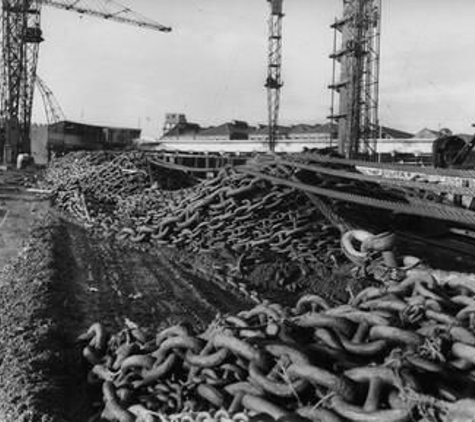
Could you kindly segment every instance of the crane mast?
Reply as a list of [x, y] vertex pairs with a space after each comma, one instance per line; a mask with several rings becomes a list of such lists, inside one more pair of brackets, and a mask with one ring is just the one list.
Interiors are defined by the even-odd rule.
[[269, 150], [275, 152], [276, 143], [278, 138], [278, 123], [280, 104], [280, 98], [281, 88], [283, 85], [281, 76], [282, 54], [282, 31], [283, 5], [283, 0], [268, 0], [270, 5], [271, 13], [269, 19], [269, 33], [268, 56], [268, 72], [265, 86], [267, 90], [268, 118], [268, 134]]
[[1, 23], [1, 44], [0, 91], [1, 95], [0, 112], [0, 161], [9, 163], [13, 162], [18, 153], [30, 153], [30, 131], [34, 90], [38, 60], [39, 46], [43, 39], [41, 27], [41, 13], [43, 5], [118, 22], [137, 26], [162, 32], [169, 32], [171, 29], [133, 11], [129, 8], [114, 0], [2, 0]]
[[379, 133], [378, 107], [379, 97], [380, 34], [381, 18], [381, 0], [343, 0], [344, 8], [343, 17], [335, 21], [332, 27], [335, 31], [335, 40], [338, 33], [341, 39], [340, 46], [335, 42], [334, 52], [330, 57], [335, 61], [334, 69], [338, 63], [340, 69], [339, 76], [335, 71], [332, 84], [328, 87], [333, 89], [331, 113], [330, 118], [338, 124], [339, 153], [349, 158], [355, 158], [361, 155], [370, 156], [374, 153], [376, 140]]
[[1, 93], [2, 97], [0, 118], [2, 123], [0, 137], [2, 145], [3, 159], [11, 163], [19, 152], [30, 152], [29, 136], [33, 98], [39, 49], [39, 45], [43, 40], [40, 24], [41, 20], [41, 0], [2, 0], [2, 23], [1, 27], [2, 33]]

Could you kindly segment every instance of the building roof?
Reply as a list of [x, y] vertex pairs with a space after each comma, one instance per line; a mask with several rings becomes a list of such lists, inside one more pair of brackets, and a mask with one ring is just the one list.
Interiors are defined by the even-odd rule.
[[[250, 133], [250, 135], [257, 136], [261, 135], [263, 136], [267, 136], [269, 131], [269, 129], [267, 125], [258, 125], [258, 127], [253, 129]], [[291, 129], [291, 128], [284, 126], [277, 126], [277, 132], [280, 134], [288, 134]]]
[[185, 122], [187, 123], [180, 123], [165, 133], [163, 134], [162, 138], [164, 138], [175, 137], [175, 138], [188, 133], [195, 133], [199, 132], [201, 128], [199, 124], [191, 123]]
[[320, 124], [319, 130], [323, 132], [321, 133], [327, 133], [334, 132], [332, 133], [338, 132], [338, 124], [332, 122], [328, 122], [321, 125]]
[[289, 133], [296, 134], [318, 133], [320, 133], [320, 127], [323, 125], [317, 124], [312, 125], [310, 124], [297, 124], [290, 127]]
[[131, 131], [141, 132], [141, 129], [137, 128], [118, 127], [112, 126], [101, 125], [91, 124], [79, 122], [68, 120], [61, 120], [63, 121], [56, 122], [48, 125], [48, 126], [53, 128], [58, 127], [62, 127], [62, 125], [66, 126], [69, 125], [73, 125], [77, 127], [89, 128], [105, 130], [104, 129], [114, 130]]
[[200, 136], [217, 137], [223, 137], [221, 136], [229, 137], [238, 132], [245, 132], [246, 134], [249, 132], [250, 128], [247, 122], [234, 120], [236, 121], [229, 122], [216, 126], [207, 128], [200, 131]]
[[324, 124], [299, 124], [291, 126], [290, 129], [289, 134], [329, 134], [333, 133], [335, 136], [338, 131], [338, 126], [334, 123], [328, 122]]
[[200, 131], [200, 136], [208, 136], [212, 137], [219, 136], [230, 136], [231, 132], [230, 124], [229, 123], [225, 123], [225, 124], [207, 128]]
[[423, 129], [419, 131], [413, 136], [414, 138], [431, 139], [435, 139], [441, 136], [441, 133], [438, 131], [426, 128], [423, 128]]
[[380, 126], [380, 130], [382, 135], [386, 135], [391, 138], [398, 139], [408, 139], [414, 137], [414, 134], [412, 134], [407, 132], [392, 128], [384, 126]]

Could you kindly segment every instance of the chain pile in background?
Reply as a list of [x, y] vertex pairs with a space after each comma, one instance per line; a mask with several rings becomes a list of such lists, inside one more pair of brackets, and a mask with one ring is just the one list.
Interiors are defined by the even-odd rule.
[[[245, 166], [241, 168], [242, 172], [271, 182], [277, 185], [285, 186], [319, 195], [341, 203], [357, 205], [380, 210], [387, 214], [388, 211], [415, 216], [419, 216], [472, 226], [475, 226], [475, 215], [472, 210], [474, 202], [475, 189], [469, 187], [417, 182], [410, 180], [403, 181], [389, 178], [363, 174], [355, 168], [357, 161], [345, 160], [315, 155], [314, 158], [323, 162], [316, 164], [312, 161], [311, 156], [297, 154], [281, 159], [277, 157], [256, 163], [252, 166]], [[287, 169], [284, 177], [274, 176], [271, 171], [276, 167]], [[469, 177], [470, 172], [464, 177]]]
[[268, 420], [294, 421], [297, 415], [306, 420], [330, 422], [347, 421], [401, 422], [405, 421], [446, 422], [473, 421], [475, 401], [469, 399], [475, 391], [475, 276], [428, 270], [422, 267], [409, 270], [404, 280], [366, 289], [343, 305], [333, 307], [317, 295], [304, 295], [292, 309], [266, 301], [236, 315], [218, 315], [205, 331], [199, 333], [184, 325], [176, 325], [157, 331], [141, 328], [128, 320], [122, 332], [109, 336], [98, 322], [79, 338], [86, 343], [82, 354], [90, 364], [89, 381], [102, 387], [101, 418], [110, 421], [160, 421], [176, 414], [196, 415], [204, 411], [212, 421], [217, 411], [225, 411], [228, 416], [266, 414]]
[[[147, 161], [146, 155], [137, 152], [111, 155], [104, 152], [70, 154], [52, 164], [47, 172], [45, 179], [46, 186], [53, 190], [55, 205], [102, 235], [113, 236], [118, 240], [159, 245], [172, 245], [196, 253], [227, 252], [237, 264], [232, 272], [215, 271], [215, 276], [234, 284], [247, 275], [260, 263], [280, 261], [294, 264], [290, 269], [288, 264], [282, 271], [275, 272], [275, 285], [287, 285], [286, 278], [294, 280], [307, 274], [311, 266], [333, 269], [337, 266], [342, 256], [339, 250], [339, 232], [326, 223], [305, 195], [293, 189], [277, 186], [228, 169], [223, 169], [217, 177], [197, 183], [193, 186], [175, 190], [164, 189], [164, 183], [156, 184], [159, 174], [170, 170], [155, 167]], [[295, 290], [297, 283], [293, 283], [287, 287]], [[187, 180], [186, 187], [192, 182]]]
[[79, 220], [93, 225], [118, 208], [120, 200], [136, 194], [153, 185], [157, 188], [176, 189], [182, 186], [189, 186], [193, 184], [193, 179], [185, 175], [170, 177], [167, 171], [157, 172], [152, 169], [145, 153], [139, 152], [116, 153], [104, 151], [91, 153], [87, 152], [75, 152], [54, 160], [50, 164], [45, 174], [43, 185], [48, 188], [53, 190], [55, 203], [63, 209], [70, 213]]

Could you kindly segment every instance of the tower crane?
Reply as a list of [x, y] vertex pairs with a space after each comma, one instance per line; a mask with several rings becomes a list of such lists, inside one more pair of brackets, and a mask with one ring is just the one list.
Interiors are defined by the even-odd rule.
[[283, 6], [283, 0], [268, 0], [270, 5], [269, 30], [268, 57], [268, 69], [265, 86], [267, 90], [268, 118], [268, 132], [269, 148], [271, 152], [275, 152], [276, 143], [278, 136], [278, 121], [280, 105], [280, 95], [283, 84], [281, 75], [282, 55], [282, 32]]
[[19, 152], [30, 153], [30, 128], [39, 49], [40, 43], [44, 41], [41, 28], [41, 13], [43, 5], [59, 9], [141, 27], [152, 30], [163, 32], [168, 32], [172, 29], [162, 25], [134, 11], [115, 0], [2, 0], [1, 19], [1, 59], [0, 76], [1, 86], [0, 123], [0, 155], [4, 162], [12, 162]]

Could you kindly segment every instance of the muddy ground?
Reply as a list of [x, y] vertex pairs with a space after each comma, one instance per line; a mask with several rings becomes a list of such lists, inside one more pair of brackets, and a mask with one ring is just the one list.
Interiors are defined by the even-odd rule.
[[[26, 192], [20, 187], [17, 191], [9, 190], [3, 196], [2, 213], [8, 217], [1, 229], [0, 262], [4, 268], [0, 276], [0, 333], [0, 421], [86, 421], [92, 413], [93, 394], [86, 384], [86, 376], [76, 339], [92, 322], [102, 321], [110, 331], [122, 328], [126, 318], [143, 326], [160, 327], [179, 321], [187, 321], [197, 328], [206, 324], [219, 312], [234, 312], [252, 306], [249, 302], [192, 272], [180, 263], [176, 251], [171, 250], [157, 251], [153, 254], [140, 251], [133, 251], [121, 245], [92, 238], [84, 229], [64, 220], [51, 210], [48, 201]], [[3, 265], [17, 255], [10, 265]]]

